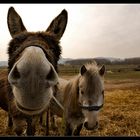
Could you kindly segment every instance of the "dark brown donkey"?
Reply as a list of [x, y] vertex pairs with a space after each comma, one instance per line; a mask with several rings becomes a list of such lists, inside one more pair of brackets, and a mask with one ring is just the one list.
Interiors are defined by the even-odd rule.
[[[8, 93], [7, 95], [8, 91], [7, 93], [8, 87], [8, 82], [7, 78], [8, 74], [7, 70], [3, 69], [5, 70], [1, 70], [0, 73], [0, 107], [8, 113]], [[8, 127], [12, 127], [13, 123], [12, 124], [12, 119], [9, 115], [8, 118]]]
[[[25, 125], [25, 121], [27, 121], [29, 125], [31, 119], [38, 116], [47, 110], [51, 99], [53, 97], [53, 93], [56, 88], [56, 85], [58, 81], [57, 67], [57, 63], [60, 57], [61, 53], [61, 47], [59, 42], [65, 30], [67, 23], [67, 11], [63, 10], [51, 23], [47, 30], [43, 32], [28, 32], [25, 27], [20, 16], [18, 14], [13, 7], [9, 7], [7, 21], [9, 30], [12, 38], [9, 44], [8, 51], [9, 58], [8, 61], [8, 80], [9, 84], [8, 89], [8, 93], [9, 113], [12, 118], [14, 131], [17, 135], [21, 135], [23, 133], [23, 129]], [[33, 130], [27, 129], [27, 135], [35, 135], [35, 127]]]

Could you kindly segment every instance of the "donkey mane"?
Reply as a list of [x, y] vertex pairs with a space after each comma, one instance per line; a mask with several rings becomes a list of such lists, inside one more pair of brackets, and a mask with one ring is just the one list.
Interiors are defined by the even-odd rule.
[[32, 45], [42, 48], [45, 54], [46, 54], [46, 58], [51, 62], [57, 71], [57, 61], [59, 60], [61, 52], [61, 46], [58, 44], [60, 43], [56, 38], [56, 37], [46, 32], [25, 32], [27, 31], [23, 32], [14, 36], [14, 38], [10, 41], [8, 50], [9, 58], [8, 63], [8, 67], [9, 71], [10, 71], [14, 64], [16, 60], [20, 55], [25, 48]]

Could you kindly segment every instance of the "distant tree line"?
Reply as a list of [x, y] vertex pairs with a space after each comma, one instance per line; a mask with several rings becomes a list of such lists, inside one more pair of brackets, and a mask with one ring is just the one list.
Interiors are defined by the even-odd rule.
[[122, 65], [129, 65], [127, 64], [131, 65], [130, 64], [134, 65], [132, 64], [136, 65], [140, 65], [140, 57], [136, 57], [134, 58], [126, 58], [122, 60], [123, 59], [117, 59], [112, 61], [112, 60], [104, 58], [96, 58], [90, 59], [92, 58], [84, 59], [80, 59], [68, 60], [64, 63], [66, 64], [75, 65], [80, 65], [91, 62], [94, 60], [100, 65], [100, 64], [113, 65], [118, 65], [116, 64], [120, 65], [124, 64]]

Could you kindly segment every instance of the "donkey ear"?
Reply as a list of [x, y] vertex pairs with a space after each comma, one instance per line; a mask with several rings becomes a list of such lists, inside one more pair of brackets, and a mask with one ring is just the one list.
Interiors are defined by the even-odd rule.
[[102, 77], [103, 76], [105, 72], [105, 66], [104, 65], [100, 68], [99, 73]]
[[83, 75], [87, 70], [85, 66], [86, 65], [83, 65], [80, 70], [81, 75]]
[[23, 23], [21, 18], [18, 14], [13, 7], [10, 7], [8, 11], [7, 22], [10, 33], [12, 37], [17, 34], [21, 32], [26, 31], [26, 29]]
[[65, 30], [67, 23], [68, 15], [66, 10], [65, 9], [55, 18], [54, 19], [49, 26], [46, 31], [47, 32], [54, 34], [59, 41], [62, 36]]

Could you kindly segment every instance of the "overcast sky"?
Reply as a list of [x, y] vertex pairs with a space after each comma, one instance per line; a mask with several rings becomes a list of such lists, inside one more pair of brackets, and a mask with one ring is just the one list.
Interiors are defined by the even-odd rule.
[[52, 20], [64, 9], [66, 9], [68, 13], [68, 21], [66, 29], [61, 39], [62, 53], [62, 57], [67, 58], [83, 58], [106, 57], [114, 57], [121, 58], [136, 57], [140, 57], [140, 4], [47, 4], [0, 4], [0, 60], [8, 60], [7, 56], [7, 52], [8, 44], [11, 38], [10, 34], [8, 30], [7, 21], [7, 13], [10, 6], [13, 6], [19, 15], [20, 15], [25, 26], [28, 31], [45, 31], [49, 25]]

